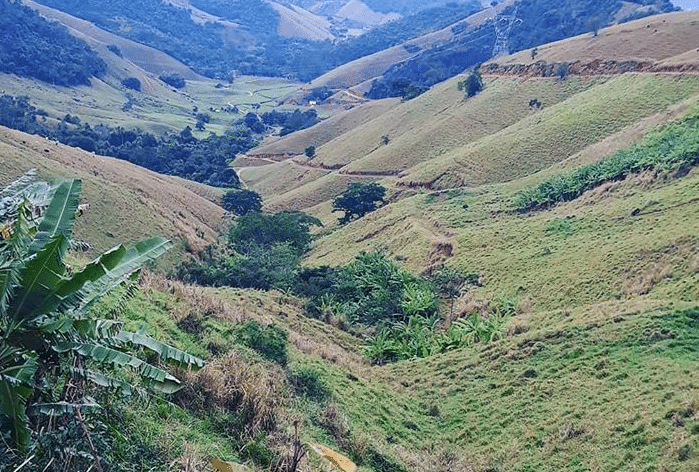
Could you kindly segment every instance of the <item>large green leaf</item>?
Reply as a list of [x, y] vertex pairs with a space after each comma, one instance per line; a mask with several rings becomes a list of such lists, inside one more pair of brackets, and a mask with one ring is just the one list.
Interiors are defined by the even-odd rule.
[[12, 382], [11, 378], [7, 376], [0, 376], [0, 413], [6, 416], [10, 421], [12, 430], [11, 431], [12, 437], [16, 444], [23, 445], [27, 443], [30, 436], [30, 432], [27, 426], [24, 400], [20, 394], [18, 389]]
[[145, 263], [158, 257], [172, 247], [172, 243], [168, 240], [158, 237], [156, 237], [140, 242], [126, 251], [116, 266], [106, 272], [105, 275], [94, 281], [86, 283], [80, 292], [80, 296], [82, 300], [81, 312], [85, 312], [104, 295], [125, 281], [131, 273], [138, 269]]
[[19, 349], [4, 344], [0, 350], [0, 413], [10, 419], [12, 437], [16, 444], [23, 446], [28, 442], [30, 434], [27, 424], [25, 406], [25, 402], [32, 392], [27, 386], [37, 369], [37, 363], [32, 359], [23, 359]]
[[23, 257], [30, 242], [29, 233], [29, 224], [26, 218], [26, 210], [27, 202], [25, 201], [19, 204], [16, 217], [12, 227], [12, 233], [9, 238], [0, 242], [0, 320], [5, 320], [8, 314], [9, 302], [13, 295], [16, 288], [20, 285], [21, 277], [21, 269], [24, 262]]
[[96, 411], [102, 408], [100, 405], [93, 402], [85, 403], [56, 402], [58, 403], [37, 403], [28, 408], [29, 414], [34, 414], [51, 415], [74, 414], [76, 410], [87, 411]]
[[29, 249], [29, 254], [34, 254], [38, 252], [58, 235], [63, 235], [67, 243], [70, 238], [75, 217], [78, 208], [82, 185], [80, 180], [73, 180], [62, 183], [58, 186], [44, 215], [39, 226], [38, 231]]
[[58, 234], [41, 248], [25, 265], [21, 272], [22, 284], [13, 298], [9, 310], [13, 319], [20, 321], [27, 321], [34, 317], [34, 311], [43, 304], [46, 298], [63, 282], [66, 269], [62, 262], [67, 246], [66, 235]]
[[145, 334], [121, 331], [117, 337], [117, 339], [147, 348], [157, 354], [164, 361], [183, 367], [189, 367], [196, 370], [204, 366], [204, 360], [165, 344]]
[[145, 397], [145, 392], [142, 390], [125, 381], [109, 376], [97, 371], [86, 369], [77, 369], [75, 368], [70, 371], [73, 376], [85, 379], [101, 387], [119, 390], [124, 396], [131, 396], [134, 390], [138, 391], [141, 395]]
[[170, 388], [173, 392], [179, 389], [180, 384], [179, 380], [166, 371], [150, 364], [130, 354], [103, 345], [91, 343], [71, 342], [64, 342], [56, 344], [53, 348], [56, 352], [61, 353], [72, 351], [80, 355], [91, 359], [99, 363], [107, 363], [122, 367], [130, 367], [138, 371], [139, 374], [147, 385], [151, 386], [161, 391], [166, 388]]
[[78, 307], [82, 301], [81, 290], [86, 284], [95, 282], [106, 276], [117, 267], [127, 253], [126, 247], [120, 245], [108, 251], [95, 260], [86, 265], [84, 269], [74, 274], [68, 279], [64, 279], [58, 284], [45, 296], [43, 304], [38, 309], [39, 312], [48, 313], [54, 310], [63, 311]]

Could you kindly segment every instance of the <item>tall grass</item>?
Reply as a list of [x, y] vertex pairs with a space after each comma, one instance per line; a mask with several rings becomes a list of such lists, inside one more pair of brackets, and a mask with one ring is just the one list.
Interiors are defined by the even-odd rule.
[[677, 170], [699, 164], [699, 110], [695, 110], [678, 122], [672, 123], [649, 135], [639, 144], [616, 153], [600, 161], [583, 166], [571, 172], [552, 176], [535, 187], [520, 192], [515, 195], [513, 203], [515, 209], [522, 212], [548, 208], [560, 202], [573, 200], [586, 191], [609, 181], [623, 180], [629, 174], [650, 170], [667, 171]]

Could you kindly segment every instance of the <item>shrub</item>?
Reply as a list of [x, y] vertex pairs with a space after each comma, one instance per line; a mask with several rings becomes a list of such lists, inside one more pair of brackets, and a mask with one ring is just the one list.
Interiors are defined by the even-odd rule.
[[262, 209], [262, 198], [258, 193], [247, 189], [237, 189], [226, 192], [221, 200], [221, 206], [226, 210], [239, 216], [243, 216], [253, 212], [260, 212]]
[[171, 73], [167, 74], [162, 74], [159, 76], [160, 80], [173, 87], [179, 89], [185, 87], [186, 83], [184, 79], [177, 73]]
[[287, 364], [287, 353], [288, 335], [286, 331], [274, 324], [262, 326], [253, 319], [244, 324], [238, 333], [238, 337], [239, 341], [257, 352], [263, 357], [278, 363], [283, 366]]
[[122, 51], [120, 49], [117, 45], [111, 44], [107, 46], [107, 49], [119, 57], [123, 57]]
[[318, 372], [311, 368], [305, 368], [289, 373], [289, 382], [294, 389], [296, 395], [306, 397], [314, 401], [322, 401], [330, 397], [331, 392], [323, 383], [320, 379]]
[[382, 252], [359, 254], [353, 262], [342, 268], [332, 293], [339, 302], [349, 322], [355, 324], [374, 325], [382, 321], [406, 321], [411, 315], [428, 316], [435, 314], [437, 309], [437, 298], [430, 288], [426, 281], [406, 271], [392, 261]]
[[141, 84], [140, 80], [134, 77], [129, 77], [122, 80], [121, 84], [125, 87], [132, 90], [141, 91]]

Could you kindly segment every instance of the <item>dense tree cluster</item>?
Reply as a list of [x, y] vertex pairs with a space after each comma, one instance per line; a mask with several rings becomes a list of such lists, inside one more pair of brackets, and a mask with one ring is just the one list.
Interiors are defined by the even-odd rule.
[[90, 84], [90, 77], [102, 74], [106, 69], [106, 65], [85, 42], [70, 35], [67, 29], [59, 24], [47, 21], [35, 11], [16, 2], [0, 0], [0, 72], [13, 73], [20, 76], [36, 78], [48, 83], [66, 86]]
[[239, 180], [234, 170], [228, 165], [237, 153], [246, 151], [257, 145], [257, 140], [251, 131], [245, 127], [232, 130], [221, 136], [212, 135], [200, 140], [193, 136], [191, 128], [187, 127], [178, 134], [168, 134], [160, 138], [138, 129], [129, 130], [101, 125], [93, 127], [86, 123], [81, 123], [78, 117], [66, 115], [57, 126], [51, 126], [36, 117], [47, 115], [30, 104], [27, 97], [15, 98], [6, 94], [0, 98], [0, 125], [43, 136], [88, 151], [125, 160], [164, 174], [176, 175], [207, 184], [224, 187], [238, 187]]
[[218, 286], [224, 285], [268, 290], [272, 288], [287, 289], [292, 284], [300, 264], [301, 256], [309, 249], [311, 240], [310, 227], [322, 225], [320, 221], [302, 212], [281, 212], [274, 215], [252, 212], [238, 218], [230, 229], [228, 247], [221, 253], [217, 253], [212, 247], [200, 254], [200, 261], [190, 261], [182, 264], [178, 270], [178, 277], [185, 281]]
[[281, 126], [280, 136], [284, 136], [293, 132], [310, 127], [318, 123], [319, 119], [316, 110], [311, 109], [303, 112], [297, 109], [292, 112], [280, 112], [275, 110], [263, 113], [261, 117], [263, 124], [270, 126]]
[[224, 195], [221, 200], [221, 206], [228, 211], [233, 213], [239, 216], [243, 216], [253, 212], [260, 212], [262, 209], [262, 199], [260, 195], [252, 190], [244, 189], [234, 189], [227, 192]]
[[406, 10], [407, 15], [399, 20], [381, 26], [361, 36], [336, 43], [329, 41], [322, 42], [280, 37], [273, 26], [279, 22], [279, 14], [268, 4], [260, 0], [250, 1], [192, 0], [193, 6], [241, 25], [241, 30], [234, 35], [227, 34], [222, 26], [209, 23], [202, 25], [195, 23], [186, 10], [158, 0], [140, 0], [136, 3], [125, 0], [88, 0], [80, 3], [70, 0], [41, 0], [42, 3], [95, 23], [105, 29], [166, 52], [207, 77], [232, 79], [234, 71], [246, 74], [289, 77], [307, 81], [339, 65], [432, 31], [440, 29], [480, 9], [476, 2], [452, 3], [416, 13]]

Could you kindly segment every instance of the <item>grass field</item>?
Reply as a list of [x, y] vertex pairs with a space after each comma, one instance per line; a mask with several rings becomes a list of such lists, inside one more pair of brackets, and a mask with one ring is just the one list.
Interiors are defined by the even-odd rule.
[[548, 167], [625, 128], [648, 116], [655, 114], [699, 92], [699, 77], [693, 76], [678, 77], [645, 75], [622, 75], [603, 82], [566, 100], [527, 117], [510, 127], [488, 136], [468, 147], [453, 149], [442, 156], [414, 167], [402, 175], [400, 184], [446, 188], [492, 182], [512, 180]]
[[31, 168], [36, 168], [42, 178], [51, 180], [76, 178], [83, 179], [83, 201], [90, 204], [90, 210], [75, 223], [76, 237], [87, 241], [93, 248], [87, 255], [93, 255], [121, 243], [128, 244], [157, 235], [170, 238], [178, 244], [178, 249], [172, 251], [165, 257], [174, 260], [182, 257], [186, 250], [197, 251], [217, 240], [224, 214], [224, 210], [204, 196], [213, 199], [220, 190], [192, 182], [182, 186], [180, 179], [163, 176], [120, 160], [99, 156], [5, 128], [0, 128], [0, 153], [3, 169], [0, 179], [0, 185], [4, 186]]
[[[635, 21], [601, 29], [596, 37], [590, 33], [538, 47], [536, 56], [532, 58], [530, 49], [493, 61], [502, 64], [531, 64], [537, 61], [545, 61], [550, 63], [577, 62], [586, 63], [599, 60], [636, 61], [651, 61], [655, 62], [668, 60], [672, 61], [673, 56], [685, 54], [686, 63], [691, 59], [695, 62], [699, 59], [699, 54], [696, 50], [699, 46], [699, 12], [693, 11], [653, 16]], [[488, 62], [483, 66], [487, 68]]]

